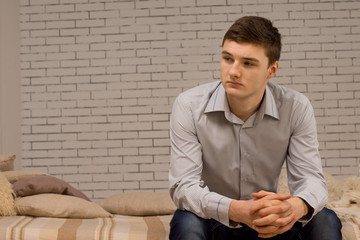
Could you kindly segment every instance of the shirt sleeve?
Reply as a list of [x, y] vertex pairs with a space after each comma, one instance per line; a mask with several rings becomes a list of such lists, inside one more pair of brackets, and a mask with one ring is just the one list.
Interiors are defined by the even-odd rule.
[[291, 121], [293, 129], [289, 144], [288, 153], [286, 161], [287, 165], [288, 183], [292, 196], [301, 197], [310, 207], [308, 215], [301, 219], [301, 223], [305, 224], [326, 205], [328, 198], [327, 188], [322, 169], [320, 154], [319, 155], [318, 147], [316, 123], [313, 109], [309, 101], [306, 99], [305, 103], [295, 110]]
[[196, 130], [192, 113], [189, 105], [181, 95], [175, 100], [170, 121], [171, 156], [169, 176], [169, 182], [170, 194], [174, 202], [179, 209], [190, 211], [202, 218], [208, 219], [212, 218], [228, 226], [229, 226], [229, 207], [232, 199], [210, 191], [201, 179], [203, 166], [202, 157], [202, 148], [196, 134]]

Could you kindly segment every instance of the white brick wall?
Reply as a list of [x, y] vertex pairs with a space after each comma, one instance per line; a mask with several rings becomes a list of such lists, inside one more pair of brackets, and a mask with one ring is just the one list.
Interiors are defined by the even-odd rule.
[[325, 170], [339, 177], [359, 175], [360, 141], [360, 0], [260, 0], [256, 1], [160, 0], [143, 1], [131, 0], [20, 0], [21, 58], [23, 118], [22, 136], [23, 144], [23, 169], [44, 171], [62, 178], [86, 193], [91, 199], [99, 199], [119, 192], [131, 190], [144, 190], [163, 191], [167, 189], [167, 173], [169, 165], [169, 117], [173, 100], [180, 92], [199, 84], [219, 79], [219, 54], [223, 34], [234, 20], [244, 15], [259, 15], [270, 18], [283, 34], [283, 51], [280, 63], [280, 69], [274, 81], [303, 92], [312, 101], [317, 117], [321, 153]]

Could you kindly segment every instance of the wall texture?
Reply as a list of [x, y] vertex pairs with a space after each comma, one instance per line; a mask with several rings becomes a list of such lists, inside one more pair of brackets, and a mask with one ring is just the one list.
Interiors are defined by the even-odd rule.
[[11, 0], [0, 0], [0, 154], [4, 154], [11, 153], [16, 154], [16, 160], [14, 163], [16, 169], [21, 169], [21, 112], [20, 89], [20, 48], [19, 13], [19, 2]]
[[272, 80], [302, 92], [310, 98], [316, 112], [321, 153], [325, 170], [339, 177], [359, 175], [360, 141], [360, 1], [341, 0], [169, 0], [132, 1], [122, 0], [20, 0], [22, 112], [23, 169], [47, 172], [66, 180], [93, 199], [99, 199], [121, 191], [138, 190], [162, 191], [168, 188], [169, 148], [169, 119], [173, 100], [182, 91], [202, 83], [219, 80], [219, 64], [222, 36], [233, 21], [244, 15], [259, 15], [271, 19], [283, 35], [283, 51], [277, 76]]

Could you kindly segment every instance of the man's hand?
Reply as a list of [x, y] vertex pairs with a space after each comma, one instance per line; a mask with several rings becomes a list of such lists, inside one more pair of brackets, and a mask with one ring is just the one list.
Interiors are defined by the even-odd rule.
[[[297, 220], [295, 216], [294, 210], [292, 205], [289, 201], [291, 200], [290, 195], [277, 194], [262, 191], [252, 194], [254, 198], [258, 201], [262, 200], [263, 204], [259, 204], [251, 210], [256, 214], [258, 218], [253, 221], [253, 225], [251, 227], [259, 233], [259, 237], [265, 238], [269, 238], [285, 232], [291, 229], [291, 228]], [[264, 201], [267, 205], [268, 204], [272, 206], [263, 206]], [[289, 199], [283, 199], [286, 195]]]
[[230, 219], [236, 222], [242, 222], [255, 230], [259, 233], [259, 237], [266, 238], [272, 237], [290, 230], [296, 221], [306, 214], [308, 210], [307, 206], [303, 200], [296, 197], [291, 199], [291, 195], [279, 194], [263, 191], [251, 194], [255, 198], [247, 201], [237, 200], [232, 201], [230, 206], [229, 215]]
[[[273, 232], [274, 230], [270, 231], [268, 227], [266, 230], [260, 221], [258, 225], [254, 225], [254, 221], [257, 220], [262, 221], [263, 218], [271, 214], [261, 215], [260, 210], [266, 209], [278, 205], [292, 196], [290, 195], [278, 194], [262, 191], [258, 193], [253, 194], [254, 199], [248, 200], [233, 200], [230, 205], [229, 213], [229, 217], [232, 221], [236, 222], [240, 222], [245, 224], [250, 227], [256, 230], [261, 234], [261, 231], [269, 232], [269, 231]], [[271, 222], [276, 220], [264, 219], [266, 223]]]

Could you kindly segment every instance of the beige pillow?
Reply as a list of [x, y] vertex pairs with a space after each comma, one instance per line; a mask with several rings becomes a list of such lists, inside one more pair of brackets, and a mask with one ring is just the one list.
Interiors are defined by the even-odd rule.
[[14, 206], [14, 200], [13, 196], [15, 196], [14, 192], [13, 192], [11, 184], [8, 181], [5, 176], [1, 173], [0, 174], [0, 216], [12, 216], [16, 215], [16, 212]]
[[124, 215], [143, 216], [160, 215], [173, 214], [176, 209], [176, 207], [169, 195], [169, 193], [149, 192], [128, 192], [114, 195], [99, 201], [96, 203], [98, 204], [110, 213]]
[[43, 176], [34, 176], [23, 178], [15, 182], [12, 186], [15, 193], [17, 197], [23, 197], [28, 196], [45, 193], [51, 193], [67, 195], [78, 197], [90, 201], [88, 197], [80, 191], [71, 186], [70, 184], [60, 179], [53, 176], [45, 175]]
[[16, 157], [16, 155], [12, 154], [7, 154], [3, 155], [0, 155], [0, 171], [5, 171], [14, 170], [14, 163], [13, 163]]
[[13, 183], [23, 178], [35, 176], [49, 175], [48, 174], [40, 172], [30, 171], [5, 171], [3, 172], [2, 172], [6, 178], [7, 178], [10, 183]]
[[98, 218], [109, 217], [112, 215], [95, 203], [84, 200], [84, 199], [72, 196], [56, 194], [39, 194], [16, 199], [15, 202], [15, 208], [19, 216], [20, 215], [26, 215], [40, 217], [48, 217], [71, 218]]

